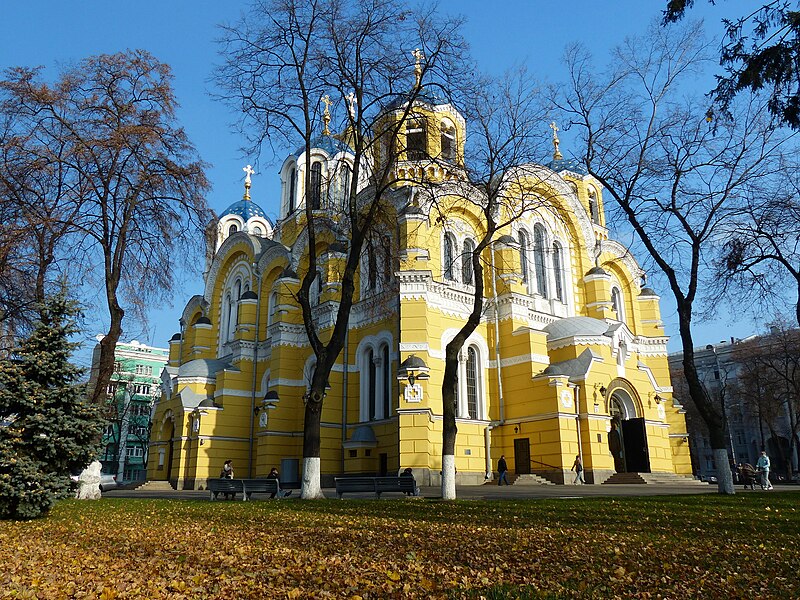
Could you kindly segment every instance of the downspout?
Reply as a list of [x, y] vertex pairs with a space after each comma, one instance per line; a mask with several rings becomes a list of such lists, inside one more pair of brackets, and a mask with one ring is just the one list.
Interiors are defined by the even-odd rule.
[[[260, 272], [256, 272], [257, 276], [257, 295], [256, 312], [254, 340], [253, 361], [252, 389], [251, 398], [250, 423], [249, 448], [248, 473], [248, 478], [253, 478], [253, 456], [254, 436], [255, 418], [256, 396], [257, 369], [260, 317], [260, 308], [262, 292], [261, 280], [262, 276]], [[257, 270], [257, 263], [252, 263], [253, 268]]]
[[[582, 436], [580, 420], [579, 401], [580, 403], [580, 385], [575, 384], [574, 392], [575, 400], [576, 419], [577, 431], [578, 455], [580, 458], [581, 465], [583, 465], [582, 440]], [[585, 475], [586, 469], [584, 465], [583, 470], [585, 482]], [[588, 399], [587, 401], [587, 413], [588, 411]]]
[[499, 406], [499, 421], [488, 424], [484, 431], [485, 441], [486, 472], [485, 479], [488, 480], [492, 479], [491, 440], [491, 430], [505, 423], [504, 403], [503, 386], [502, 387], [499, 324], [499, 316], [494, 255], [494, 249], [490, 247], [490, 262], [492, 289], [494, 307], [495, 351], [495, 360], [497, 368], [497, 382]]
[[342, 431], [341, 435], [342, 443], [340, 455], [340, 472], [343, 476], [345, 472], [345, 447], [344, 445], [347, 440], [347, 413], [348, 409], [347, 405], [349, 374], [348, 375], [349, 347], [349, 324], [345, 334], [343, 354], [343, 373], [342, 396]]

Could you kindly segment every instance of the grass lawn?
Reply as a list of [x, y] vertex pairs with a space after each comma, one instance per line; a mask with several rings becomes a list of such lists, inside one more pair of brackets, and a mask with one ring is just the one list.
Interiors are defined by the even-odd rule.
[[360, 500], [223, 502], [122, 499], [60, 502], [49, 517], [33, 522], [0, 522], [0, 598], [445, 598], [800, 598], [800, 516], [797, 493], [762, 493], [724, 497], [709, 495], [672, 497], [505, 501]]

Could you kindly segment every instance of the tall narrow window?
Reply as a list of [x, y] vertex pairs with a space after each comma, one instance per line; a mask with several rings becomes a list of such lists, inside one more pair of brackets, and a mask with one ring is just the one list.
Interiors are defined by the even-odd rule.
[[276, 311], [277, 313], [278, 296], [277, 292], [272, 292], [269, 298], [268, 315], [268, 326], [273, 324], [275, 321]]
[[564, 289], [563, 266], [562, 248], [558, 242], [553, 242], [553, 267], [555, 282], [555, 297], [560, 301], [564, 302]]
[[546, 238], [544, 228], [538, 223], [534, 228], [534, 264], [536, 277], [537, 289], [538, 293], [544, 297], [548, 296], [546, 261], [545, 257], [546, 245]]
[[391, 372], [389, 357], [389, 349], [387, 344], [382, 347], [383, 387], [383, 414], [384, 418], [389, 418], [390, 414], [391, 378], [390, 376]]
[[392, 276], [393, 271], [392, 266], [391, 240], [388, 236], [384, 236], [382, 240], [383, 273], [384, 282], [389, 282]]
[[475, 348], [471, 346], [467, 350], [466, 373], [467, 403], [467, 411], [470, 419], [476, 419], [478, 411], [478, 367], [477, 352]]
[[350, 166], [346, 163], [342, 163], [339, 173], [339, 175], [340, 205], [345, 208], [348, 204], [350, 195], [350, 189], [351, 171]]
[[369, 290], [375, 292], [377, 287], [378, 275], [377, 258], [375, 255], [374, 248], [370, 248], [368, 256], [368, 286]]
[[443, 121], [441, 125], [441, 158], [444, 160], [451, 161], [455, 159], [456, 157], [455, 129], [453, 125], [447, 121]]
[[309, 200], [310, 201], [312, 210], [319, 210], [321, 201], [322, 189], [322, 181], [321, 162], [314, 162], [311, 167], [310, 181]]
[[228, 235], [230, 236], [234, 234], [238, 231], [238, 226], [235, 224], [231, 224], [228, 231]]
[[622, 296], [620, 291], [618, 287], [613, 287], [611, 291], [611, 296], [612, 310], [615, 312], [617, 320], [624, 321], [624, 308], [622, 300]]
[[444, 239], [443, 258], [442, 256], [443, 266], [442, 264], [444, 278], [451, 281], [455, 280], [453, 266], [454, 251], [455, 245], [454, 240], [450, 234], [445, 234]]
[[472, 240], [468, 239], [464, 243], [464, 247], [462, 257], [462, 282], [470, 286], [474, 284], [472, 257], [475, 250], [475, 244]]
[[376, 400], [377, 378], [376, 367], [373, 352], [371, 348], [367, 353], [368, 385], [368, 416], [369, 420], [374, 420], [376, 415]]
[[597, 196], [596, 192], [593, 188], [589, 188], [588, 192], [588, 196], [590, 217], [593, 223], [598, 224], [600, 223], [599, 212], [599, 208]]
[[294, 166], [289, 173], [289, 184], [288, 207], [288, 213], [292, 213], [295, 209], [295, 199], [296, 177], [296, 172]]
[[410, 122], [407, 128], [406, 140], [407, 152], [407, 160], [420, 160], [424, 159], [426, 155], [425, 132], [424, 121], [420, 120]]
[[528, 233], [524, 230], [520, 230], [518, 235], [520, 248], [519, 250], [520, 254], [520, 262], [523, 282], [529, 282], [529, 266], [528, 262], [529, 240]]

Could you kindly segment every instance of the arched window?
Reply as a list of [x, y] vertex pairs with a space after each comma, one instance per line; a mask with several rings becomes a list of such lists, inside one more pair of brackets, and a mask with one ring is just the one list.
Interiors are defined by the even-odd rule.
[[534, 228], [534, 264], [537, 288], [537, 292], [545, 298], [548, 296], [546, 262], [545, 256], [546, 246], [546, 236], [544, 228], [541, 224], [537, 224]]
[[466, 372], [467, 411], [470, 419], [478, 419], [478, 358], [476, 349], [472, 346], [467, 349]]
[[220, 341], [222, 345], [229, 340], [231, 336], [230, 324], [232, 319], [233, 305], [231, 299], [231, 295], [229, 292], [224, 295], [222, 318], [220, 325], [221, 330], [220, 333]]
[[257, 225], [255, 225], [252, 229], [252, 234], [256, 236], [261, 236], [263, 235], [263, 231], [261, 227]]
[[321, 163], [317, 161], [311, 165], [310, 182], [310, 189], [308, 195], [312, 210], [319, 210], [322, 196], [322, 167]]
[[615, 312], [617, 320], [624, 321], [624, 308], [622, 296], [619, 288], [615, 286], [616, 287], [612, 287], [611, 294], [611, 298], [612, 310]]
[[268, 326], [274, 323], [277, 310], [278, 300], [278, 296], [277, 292], [272, 292], [269, 297], [268, 316]]
[[233, 290], [233, 294], [230, 300], [230, 307], [228, 329], [228, 340], [233, 340], [238, 322], [238, 303], [241, 296], [242, 284], [240, 280], [237, 280], [234, 285]]
[[228, 230], [228, 236], [230, 236], [234, 234], [238, 231], [238, 226], [235, 224], [231, 224]]
[[442, 266], [444, 279], [452, 281], [455, 280], [453, 267], [455, 242], [451, 234], [445, 234], [444, 239], [443, 255], [442, 260], [443, 264]]
[[296, 171], [293, 166], [289, 173], [289, 184], [288, 207], [288, 213], [292, 213], [295, 209], [295, 199], [296, 177]]
[[555, 284], [555, 295], [556, 299], [562, 302], [564, 301], [564, 289], [563, 262], [562, 249], [559, 243], [557, 241], [553, 243], [553, 268]]
[[391, 372], [389, 356], [389, 349], [388, 345], [384, 344], [381, 350], [381, 356], [383, 395], [382, 401], [383, 407], [383, 418], [388, 418], [391, 414]]
[[425, 131], [425, 126], [423, 118], [418, 120], [410, 121], [407, 127], [406, 138], [407, 160], [423, 160], [426, 156]]
[[596, 191], [591, 187], [589, 187], [588, 192], [589, 211], [592, 222], [596, 224], [600, 224], [599, 211], [599, 206]]
[[376, 370], [375, 357], [372, 349], [370, 348], [366, 353], [368, 380], [368, 420], [374, 420], [376, 416], [377, 404], [376, 398], [377, 388], [377, 375]]
[[520, 254], [520, 260], [522, 276], [522, 280], [527, 283], [529, 280], [529, 265], [528, 261], [529, 245], [529, 238], [528, 233], [524, 230], [520, 230], [518, 236], [520, 248], [519, 250]]
[[464, 247], [462, 255], [462, 282], [470, 286], [474, 284], [472, 257], [476, 247], [474, 242], [470, 239], [464, 241]]
[[351, 170], [349, 164], [345, 163], [342, 163], [339, 173], [339, 180], [340, 202], [341, 206], [345, 208], [348, 204], [350, 195], [350, 190]]
[[449, 121], [444, 120], [441, 125], [441, 152], [440, 157], [444, 160], [451, 161], [456, 159], [456, 151], [455, 128]]

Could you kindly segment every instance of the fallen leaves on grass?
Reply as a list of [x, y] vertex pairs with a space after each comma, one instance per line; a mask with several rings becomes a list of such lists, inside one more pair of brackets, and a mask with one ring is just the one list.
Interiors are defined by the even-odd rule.
[[34, 522], [0, 522], [0, 598], [82, 598], [107, 600], [129, 598], [328, 598], [536, 598], [605, 597], [672, 598], [800, 597], [799, 515], [794, 506], [797, 494], [770, 495], [770, 511], [757, 496], [727, 498], [712, 496], [675, 498], [556, 500], [508, 502], [354, 501], [217, 503], [157, 500], [104, 499], [98, 502], [62, 502], [48, 518]]

